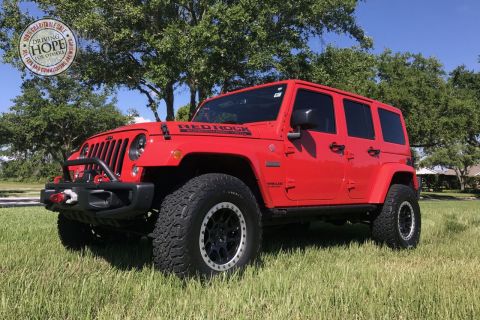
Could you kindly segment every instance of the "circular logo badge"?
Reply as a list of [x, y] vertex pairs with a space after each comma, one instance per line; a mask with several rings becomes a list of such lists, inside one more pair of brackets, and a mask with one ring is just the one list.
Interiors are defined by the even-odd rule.
[[73, 62], [77, 51], [77, 41], [71, 29], [61, 21], [49, 18], [35, 21], [26, 28], [22, 34], [20, 40], [20, 56], [22, 61], [29, 70], [36, 74], [46, 76], [51, 76], [59, 74], [68, 69]]

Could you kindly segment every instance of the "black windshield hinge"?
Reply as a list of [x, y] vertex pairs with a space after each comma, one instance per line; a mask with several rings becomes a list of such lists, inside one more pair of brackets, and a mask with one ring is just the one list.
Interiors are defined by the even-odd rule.
[[161, 125], [161, 129], [165, 140], [170, 140], [171, 138], [167, 124], [164, 122], [162, 122]]

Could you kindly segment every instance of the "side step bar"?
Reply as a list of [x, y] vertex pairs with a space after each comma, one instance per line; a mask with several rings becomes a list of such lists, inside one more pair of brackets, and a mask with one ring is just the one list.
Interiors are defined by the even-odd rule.
[[268, 222], [279, 222], [283, 220], [289, 221], [313, 220], [321, 218], [329, 219], [340, 218], [346, 218], [350, 217], [362, 220], [367, 219], [371, 214], [377, 210], [379, 206], [374, 204], [362, 204], [360, 205], [332, 205], [320, 206], [298, 207], [288, 207], [282, 208], [266, 209], [263, 220], [268, 224]]

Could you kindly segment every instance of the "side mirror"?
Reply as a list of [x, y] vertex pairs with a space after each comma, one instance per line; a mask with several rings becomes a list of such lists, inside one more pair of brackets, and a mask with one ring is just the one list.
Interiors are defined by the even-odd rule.
[[292, 115], [291, 120], [291, 126], [296, 130], [287, 134], [288, 139], [299, 139], [301, 136], [301, 130], [311, 129], [315, 127], [315, 110], [309, 108], [305, 109], [295, 110]]

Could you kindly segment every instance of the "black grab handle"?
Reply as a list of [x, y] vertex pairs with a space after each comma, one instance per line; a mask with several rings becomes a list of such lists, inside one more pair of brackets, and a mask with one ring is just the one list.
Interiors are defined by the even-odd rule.
[[341, 145], [336, 143], [337, 142], [332, 142], [329, 146], [332, 151], [337, 152], [343, 152], [345, 148], [345, 145]]
[[372, 147], [371, 147], [366, 151], [370, 154], [368, 155], [374, 156], [378, 156], [380, 154], [381, 150], [379, 149], [375, 149]]

